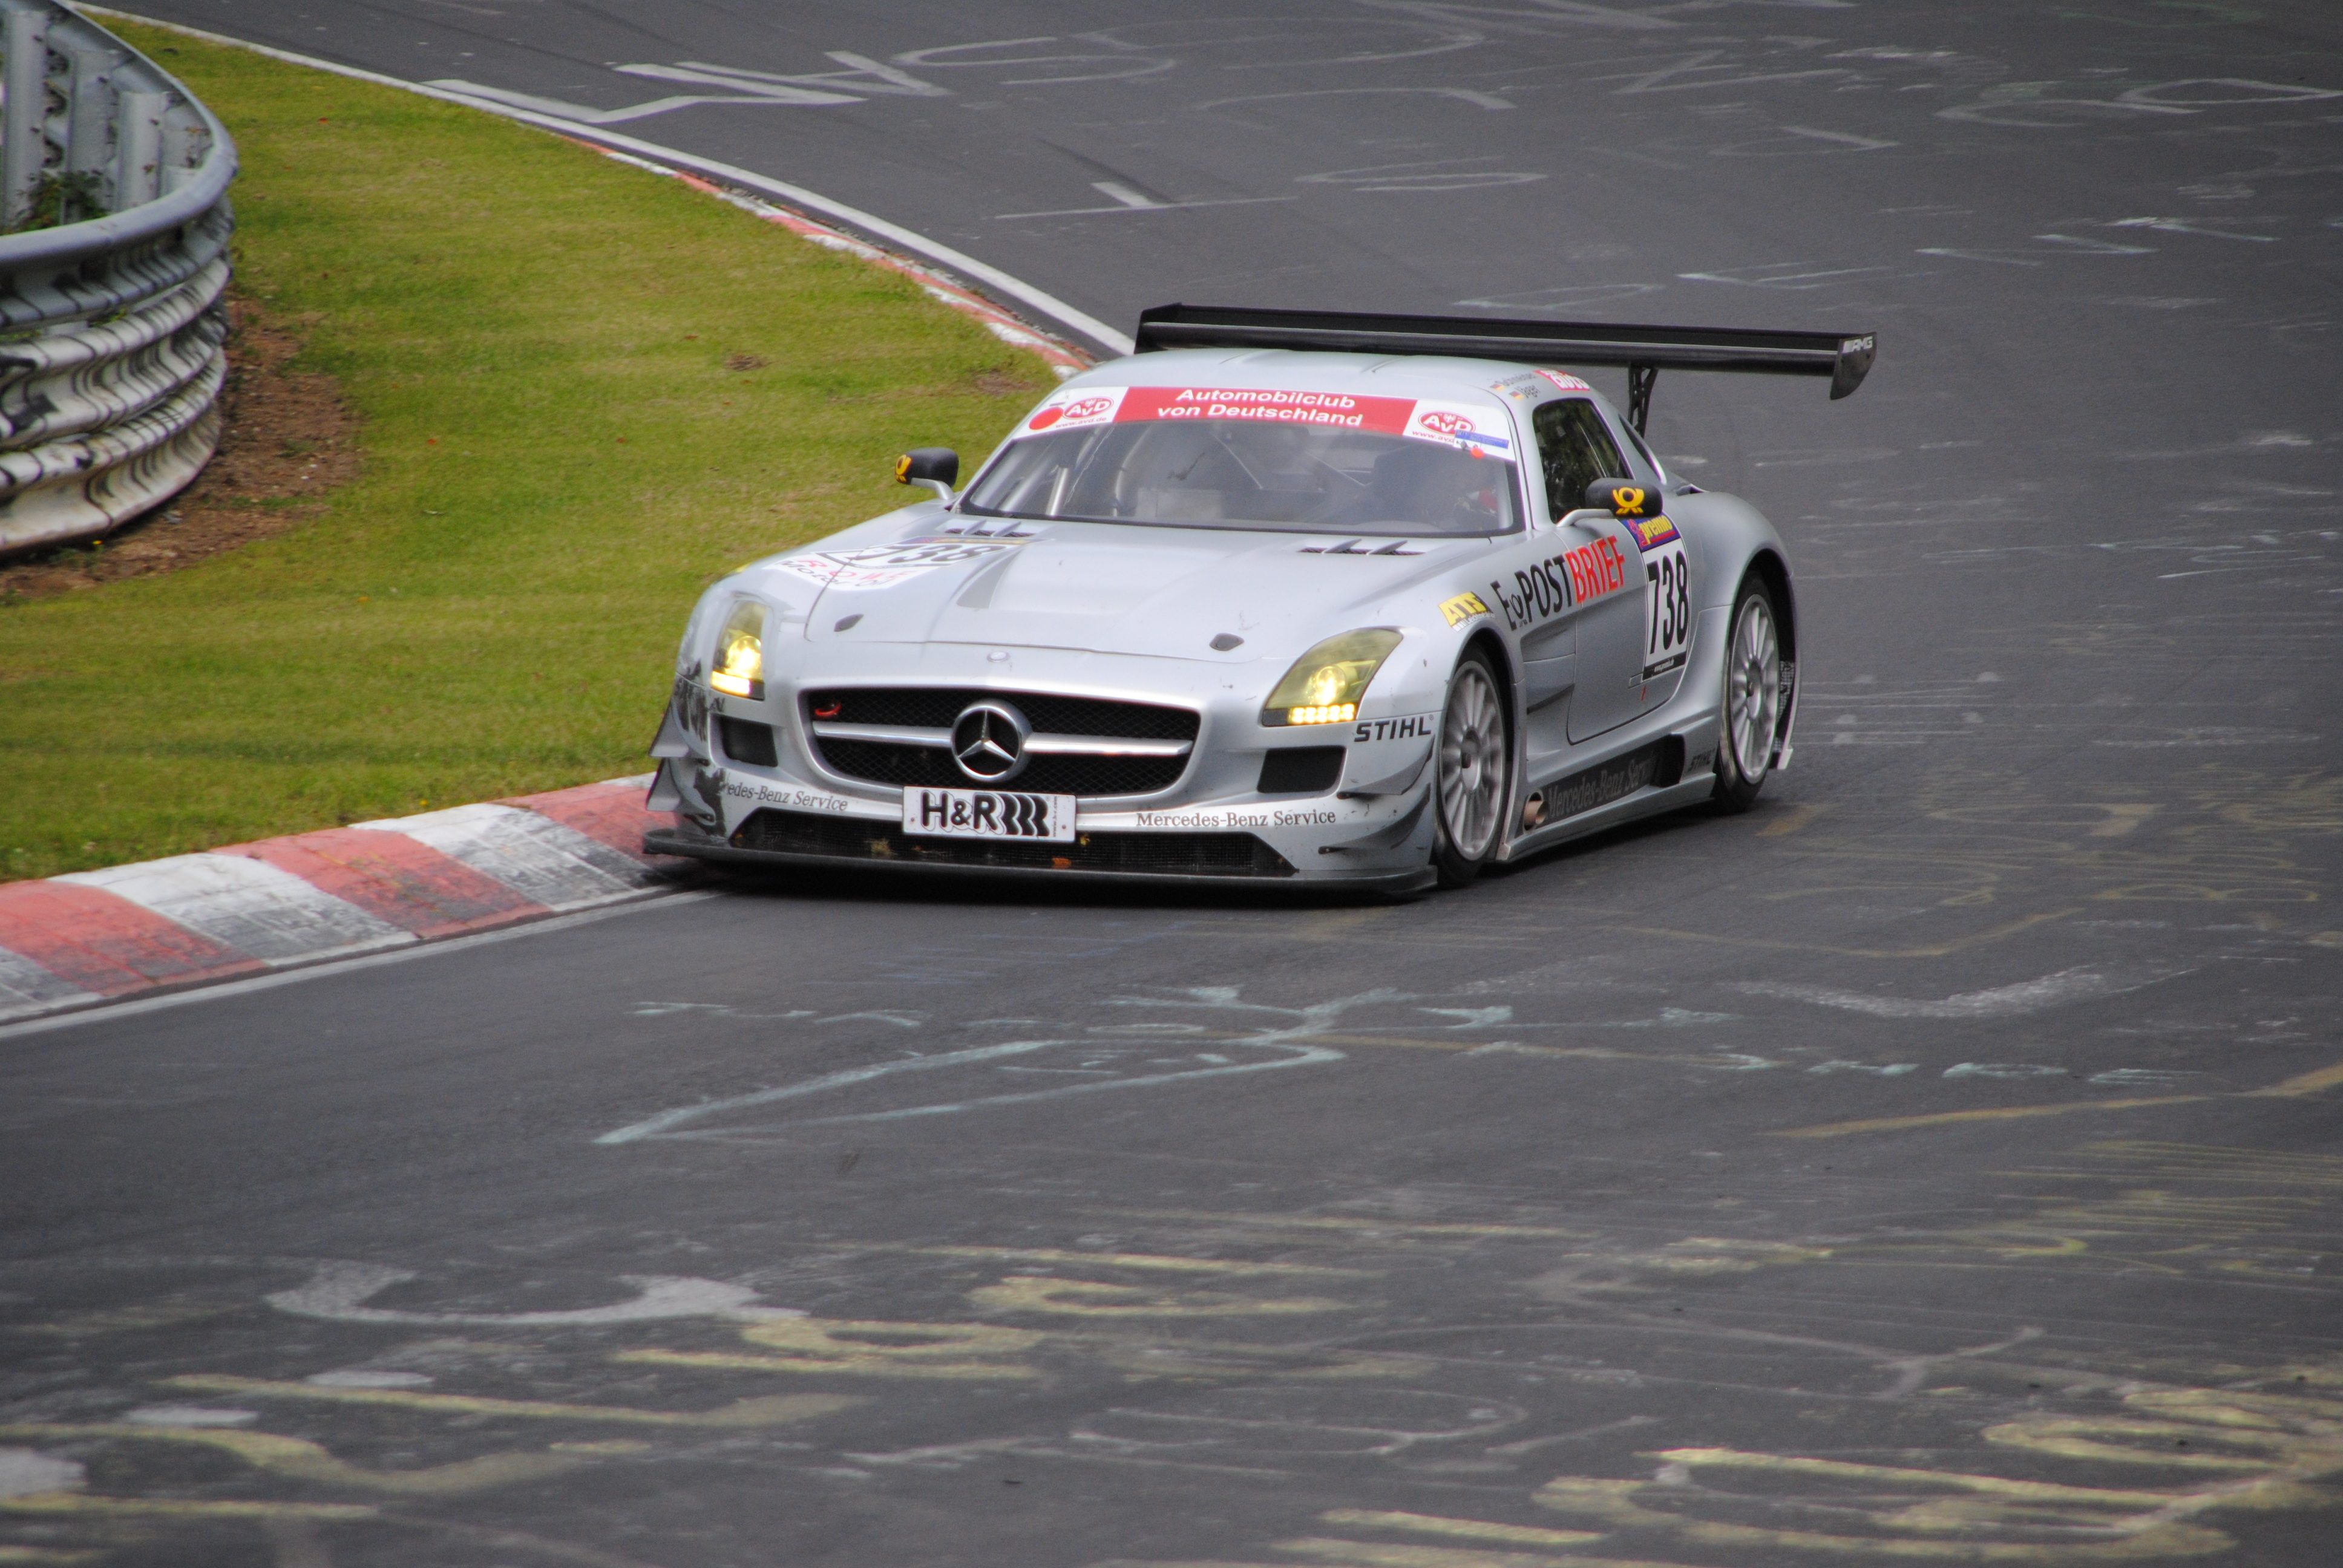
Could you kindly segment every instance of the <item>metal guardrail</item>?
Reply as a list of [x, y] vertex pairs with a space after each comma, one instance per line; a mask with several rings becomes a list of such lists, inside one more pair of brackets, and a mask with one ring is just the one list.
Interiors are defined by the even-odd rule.
[[194, 479], [218, 443], [232, 210], [225, 194], [236, 169], [236, 147], [216, 117], [165, 72], [116, 36], [50, 0], [0, 0], [0, 552], [94, 538], [158, 505]]

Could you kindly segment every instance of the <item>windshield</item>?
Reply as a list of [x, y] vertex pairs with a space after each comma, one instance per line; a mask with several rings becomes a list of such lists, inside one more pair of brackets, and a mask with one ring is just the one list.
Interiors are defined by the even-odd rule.
[[1031, 417], [960, 503], [966, 512], [1008, 518], [1314, 531], [1352, 535], [1486, 535], [1518, 527], [1515, 471], [1503, 412], [1463, 405], [1340, 394], [1245, 389], [1084, 387], [1061, 391]]

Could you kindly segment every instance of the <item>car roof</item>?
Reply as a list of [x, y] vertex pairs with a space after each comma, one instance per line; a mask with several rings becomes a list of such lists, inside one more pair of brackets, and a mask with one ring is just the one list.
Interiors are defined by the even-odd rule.
[[1564, 391], [1523, 363], [1434, 356], [1389, 356], [1273, 349], [1211, 348], [1160, 351], [1106, 361], [1068, 380], [1064, 386], [1207, 386], [1219, 387], [1337, 391], [1423, 398], [1468, 398], [1503, 405], [1507, 389], [1532, 390], [1523, 380], [1550, 394]]

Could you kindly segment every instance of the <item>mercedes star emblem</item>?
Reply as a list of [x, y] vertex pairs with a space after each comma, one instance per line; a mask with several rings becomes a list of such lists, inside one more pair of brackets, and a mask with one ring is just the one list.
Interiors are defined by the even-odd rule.
[[1031, 732], [1030, 724], [1015, 708], [998, 702], [980, 702], [965, 709], [955, 720], [951, 732], [951, 749], [958, 766], [968, 778], [980, 784], [1001, 784], [1015, 777], [1026, 765], [1025, 745]]

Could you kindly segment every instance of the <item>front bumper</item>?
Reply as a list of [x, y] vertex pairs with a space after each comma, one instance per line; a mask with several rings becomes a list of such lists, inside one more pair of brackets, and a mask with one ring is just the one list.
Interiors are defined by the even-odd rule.
[[[769, 678], [766, 696], [756, 701], [714, 695], [686, 676], [653, 751], [662, 760], [649, 805], [675, 812], [676, 829], [651, 836], [658, 852], [744, 863], [868, 865], [1084, 879], [1404, 888], [1428, 884], [1430, 752], [1434, 717], [1401, 691], [1368, 704], [1360, 724], [1304, 730], [1260, 726], [1257, 696], [1191, 662], [1023, 649], [971, 671], [967, 650], [874, 647], [804, 660], [809, 667]], [[809, 739], [812, 720], [799, 692], [858, 686], [976, 689], [1174, 705], [1201, 714], [1192, 760], [1176, 784], [1152, 796], [1080, 796], [1074, 843], [934, 838], [903, 833], [901, 789], [838, 773]], [[1345, 753], [1339, 779], [1313, 794], [1261, 793], [1266, 759], [1332, 745]], [[749, 762], [725, 750], [739, 720], [763, 728], [772, 739]]]
[[767, 808], [751, 814], [727, 838], [719, 838], [680, 814], [675, 828], [649, 832], [645, 846], [649, 852], [746, 866], [835, 869], [846, 865], [883, 870], [956, 873], [1062, 882], [1131, 883], [1164, 886], [1355, 890], [1380, 894], [1410, 893], [1432, 887], [1437, 877], [1427, 864], [1310, 876], [1258, 836], [1243, 831], [1192, 832], [1079, 831], [1071, 843], [929, 838], [905, 834], [899, 824], [879, 818], [825, 816]]

